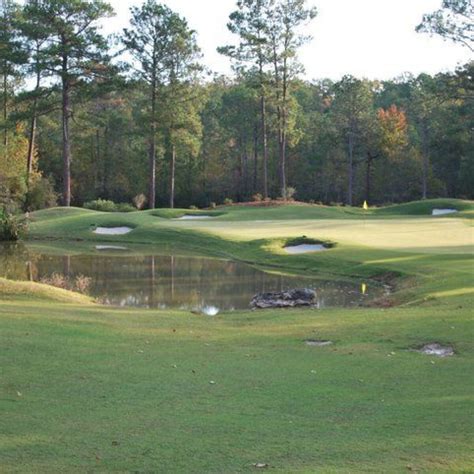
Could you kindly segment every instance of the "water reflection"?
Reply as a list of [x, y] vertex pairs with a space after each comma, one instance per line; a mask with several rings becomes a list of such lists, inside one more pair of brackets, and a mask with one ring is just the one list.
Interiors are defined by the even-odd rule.
[[211, 314], [225, 310], [248, 308], [253, 295], [258, 292], [277, 291], [299, 287], [307, 287], [315, 289], [318, 295], [318, 308], [359, 305], [369, 295], [374, 297], [374, 290], [366, 285], [362, 291], [360, 284], [355, 284], [270, 274], [238, 262], [198, 257], [171, 255], [134, 255], [92, 250], [92, 254], [76, 255], [62, 255], [58, 249], [50, 253], [20, 245], [2, 245], [0, 249], [0, 277], [19, 280], [41, 281], [47, 279], [52, 280], [51, 275], [61, 275], [68, 283], [82, 276], [91, 280], [87, 292], [105, 304], [151, 308], [177, 308], [202, 311]]

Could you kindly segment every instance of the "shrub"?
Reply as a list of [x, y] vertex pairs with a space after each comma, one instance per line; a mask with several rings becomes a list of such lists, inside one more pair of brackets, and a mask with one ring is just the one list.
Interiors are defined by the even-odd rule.
[[252, 196], [252, 200], [255, 202], [261, 202], [263, 199], [263, 197], [261, 193], [257, 193]]
[[227, 205], [231, 205], [233, 204], [233, 200], [230, 198], [225, 198], [224, 200], [224, 204]]
[[22, 216], [17, 216], [9, 213], [4, 210], [0, 212], [0, 241], [16, 241], [26, 234], [28, 227], [28, 223], [26, 218]]
[[120, 203], [116, 205], [116, 211], [121, 212], [132, 212], [136, 211], [136, 208], [132, 205], [128, 203]]
[[40, 279], [40, 283], [66, 290], [78, 292], [83, 294], [87, 294], [89, 289], [92, 282], [92, 279], [83, 275], [79, 275], [74, 278], [69, 278], [64, 275], [60, 273], [54, 273], [49, 276], [45, 276]]
[[145, 206], [147, 201], [147, 197], [143, 194], [137, 194], [132, 200], [132, 201], [134, 205], [137, 210], [142, 210]]
[[281, 200], [288, 201], [293, 201], [297, 191], [296, 190], [294, 187], [286, 187], [286, 189], [283, 189], [282, 192], [281, 196]]
[[58, 196], [54, 189], [52, 181], [47, 178], [40, 178], [32, 184], [26, 196], [26, 209], [29, 211], [33, 211], [56, 206], [58, 201]]
[[13, 214], [17, 212], [22, 208], [26, 191], [26, 186], [23, 179], [17, 177], [13, 178], [9, 178], [0, 174], [0, 209], [3, 209], [7, 213]]
[[198, 210], [198, 207], [194, 205], [192, 205], [188, 207], [190, 208], [188, 209], [193, 210]]
[[212, 209], [216, 209], [217, 207], [217, 206], [215, 202], [211, 202], [209, 207]]
[[75, 279], [73, 285], [73, 289], [78, 292], [83, 294], [87, 294], [89, 289], [92, 282], [92, 279], [83, 275], [77, 275]]
[[117, 210], [116, 205], [113, 201], [109, 200], [98, 199], [98, 200], [91, 201], [84, 203], [84, 207], [88, 209], [104, 212], [113, 212]]

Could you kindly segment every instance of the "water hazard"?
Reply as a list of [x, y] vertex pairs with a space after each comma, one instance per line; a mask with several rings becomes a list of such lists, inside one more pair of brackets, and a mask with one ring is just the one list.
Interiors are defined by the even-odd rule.
[[213, 308], [219, 311], [248, 308], [252, 297], [257, 293], [303, 287], [316, 289], [319, 308], [356, 306], [380, 293], [382, 289], [360, 284], [281, 275], [266, 272], [240, 262], [193, 256], [169, 255], [143, 255], [137, 252], [131, 253], [125, 248], [101, 246], [92, 246], [82, 255], [69, 255], [59, 249], [45, 249], [21, 245], [2, 245], [0, 249], [0, 277], [16, 280], [27, 280], [49, 284], [86, 293], [104, 304], [124, 307], [167, 308], [198, 310]]

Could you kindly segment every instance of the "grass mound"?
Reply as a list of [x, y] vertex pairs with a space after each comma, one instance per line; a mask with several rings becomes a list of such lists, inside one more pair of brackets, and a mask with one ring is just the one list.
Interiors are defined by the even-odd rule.
[[67, 208], [63, 207], [56, 207], [33, 212], [29, 215], [33, 222], [40, 222], [44, 220], [57, 219], [75, 217], [83, 216], [88, 215], [90, 216], [94, 214], [98, 213], [98, 211], [82, 208], [71, 207]]
[[[474, 204], [470, 201], [466, 201], [454, 199], [433, 199], [429, 200], [417, 201], [375, 209], [374, 213], [379, 216], [409, 215], [420, 216], [431, 216], [434, 209], [454, 209], [460, 212], [465, 212], [468, 214], [474, 211]], [[459, 217], [459, 214], [455, 214], [454, 217]]]
[[0, 277], [0, 300], [5, 299], [24, 299], [33, 300], [37, 299], [55, 302], [78, 304], [93, 304], [93, 300], [91, 298], [81, 294], [47, 285], [33, 282], [22, 282], [7, 280]]
[[185, 216], [208, 216], [213, 218], [222, 216], [226, 214], [225, 212], [214, 211], [212, 210], [207, 211], [203, 210], [194, 210], [172, 209], [161, 209], [159, 210], [149, 211], [149, 215], [166, 219], [177, 219], [181, 218]]

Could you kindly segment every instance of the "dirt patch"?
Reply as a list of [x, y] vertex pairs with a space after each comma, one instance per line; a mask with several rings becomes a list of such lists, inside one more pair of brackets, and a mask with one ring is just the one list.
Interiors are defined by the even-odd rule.
[[383, 296], [385, 297], [378, 298], [368, 302], [363, 305], [369, 308], [381, 308], [386, 309], [395, 307], [398, 303], [394, 300], [387, 296]]
[[418, 351], [418, 352], [429, 355], [440, 357], [447, 357], [454, 356], [455, 352], [453, 347], [448, 345], [444, 345], [437, 343], [432, 343], [422, 346]]
[[375, 281], [391, 287], [393, 287], [395, 283], [396, 279], [400, 278], [400, 274], [396, 272], [387, 272], [380, 274], [373, 277], [371, 279]]
[[325, 347], [333, 344], [333, 342], [328, 340], [304, 340], [305, 344], [312, 347]]

